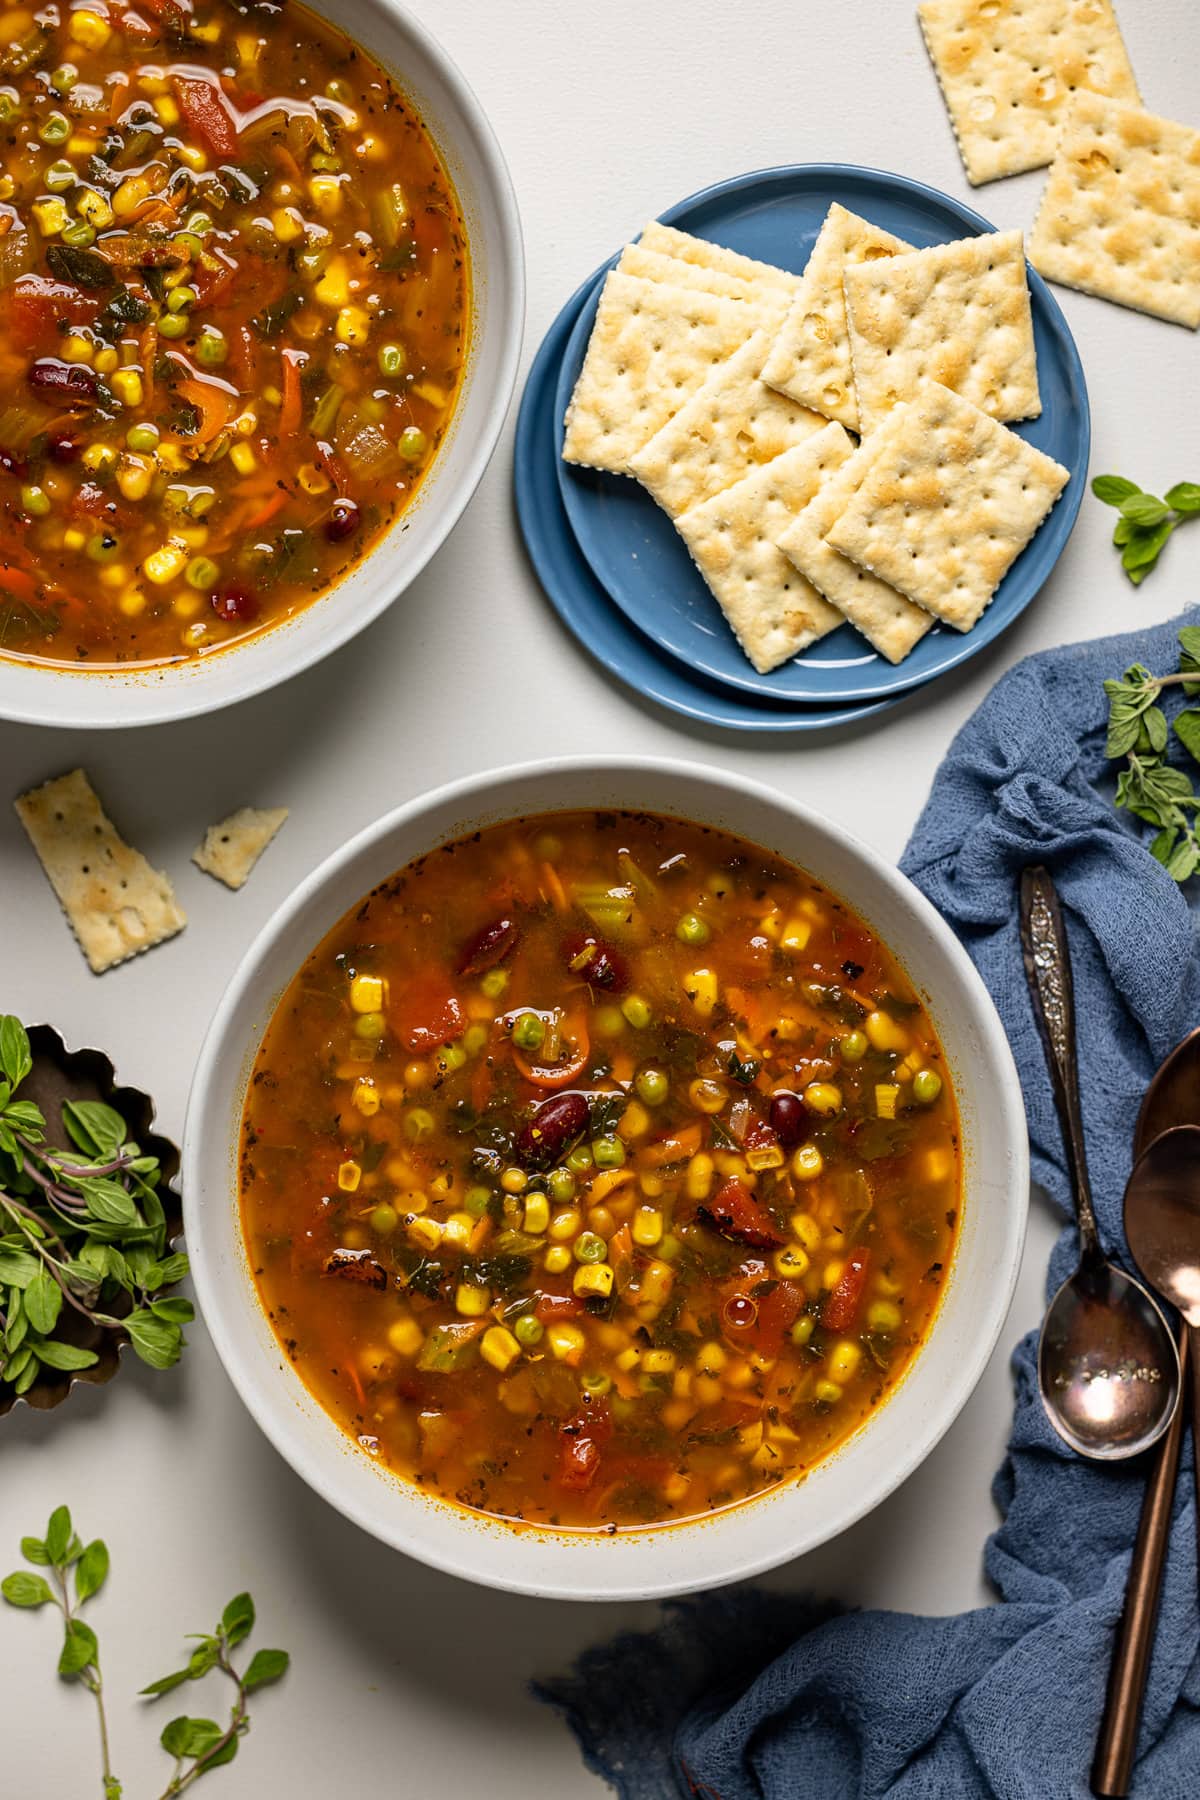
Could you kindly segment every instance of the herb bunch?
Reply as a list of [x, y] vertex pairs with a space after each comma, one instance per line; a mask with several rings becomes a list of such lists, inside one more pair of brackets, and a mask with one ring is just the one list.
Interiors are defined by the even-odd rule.
[[1103, 502], [1116, 508], [1120, 515], [1113, 532], [1113, 542], [1121, 551], [1121, 565], [1134, 585], [1139, 585], [1151, 571], [1172, 532], [1187, 518], [1200, 513], [1200, 485], [1189, 482], [1177, 483], [1161, 498], [1142, 490], [1132, 481], [1119, 476], [1103, 475], [1095, 478], [1091, 485], [1093, 494]]
[[[22, 1554], [35, 1569], [14, 1571], [0, 1583], [0, 1592], [10, 1605], [24, 1610], [55, 1606], [63, 1618], [64, 1637], [57, 1667], [60, 1678], [81, 1683], [95, 1698], [100, 1732], [103, 1800], [121, 1800], [123, 1786], [113, 1773], [98, 1641], [94, 1630], [79, 1617], [81, 1607], [102, 1589], [111, 1565], [106, 1545], [99, 1538], [85, 1545], [74, 1531], [68, 1508], [60, 1505], [51, 1515], [44, 1538], [25, 1537], [21, 1542]], [[251, 1595], [242, 1593], [230, 1601], [213, 1633], [198, 1635], [185, 1667], [149, 1684], [141, 1693], [152, 1699], [217, 1670], [234, 1689], [228, 1723], [179, 1715], [163, 1728], [159, 1741], [176, 1765], [158, 1800], [172, 1800], [209, 1772], [232, 1761], [250, 1725], [248, 1702], [253, 1691], [278, 1680], [289, 1667], [288, 1653], [273, 1649], [258, 1649], [241, 1672], [233, 1665], [232, 1652], [249, 1636], [256, 1619]], [[48, 1577], [35, 1571], [45, 1567]]]
[[[61, 1117], [74, 1149], [48, 1147], [46, 1120], [36, 1103], [20, 1097], [20, 1088], [33, 1067], [28, 1035], [18, 1018], [0, 1015], [0, 1380], [19, 1395], [28, 1390], [43, 1368], [71, 1372], [93, 1366], [98, 1355], [61, 1334], [71, 1311], [99, 1327], [125, 1332], [139, 1358], [160, 1370], [177, 1361], [184, 1341], [181, 1327], [193, 1317], [191, 1302], [162, 1292], [188, 1272], [187, 1256], [169, 1251], [163, 1207], [157, 1191], [161, 1173], [157, 1158], [142, 1153], [119, 1112], [102, 1102], [65, 1101]], [[119, 1303], [125, 1310], [119, 1318], [111, 1309]]]
[[1171, 733], [1193, 762], [1200, 763], [1200, 708], [1188, 707], [1177, 712], [1170, 724], [1160, 701], [1165, 689], [1179, 685], [1186, 697], [1200, 696], [1200, 627], [1184, 627], [1178, 634], [1180, 653], [1178, 669], [1166, 675], [1155, 675], [1142, 664], [1132, 664], [1119, 679], [1106, 680], [1103, 687], [1110, 703], [1106, 755], [1125, 764], [1117, 778], [1116, 804], [1157, 829], [1148, 849], [1177, 883], [1187, 881], [1200, 867], [1200, 842], [1195, 825], [1200, 802], [1188, 770], [1168, 761]]

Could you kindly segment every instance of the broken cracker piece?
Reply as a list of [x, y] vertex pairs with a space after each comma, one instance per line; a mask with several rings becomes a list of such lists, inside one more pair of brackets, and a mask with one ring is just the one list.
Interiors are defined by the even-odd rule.
[[288, 817], [288, 808], [262, 809], [243, 807], [218, 824], [208, 828], [202, 843], [193, 854], [191, 859], [196, 866], [234, 890], [241, 888], [261, 856]]
[[166, 875], [153, 869], [143, 856], [123, 841], [105, 814], [85, 773], [80, 768], [22, 794], [13, 804], [93, 972], [102, 972], [178, 934], [188, 922]]
[[789, 293], [794, 291], [798, 278], [794, 273], [746, 256], [720, 245], [656, 221], [650, 221], [641, 234], [639, 243], [645, 250], [658, 252], [698, 266], [748, 280], [758, 286], [776, 287]]

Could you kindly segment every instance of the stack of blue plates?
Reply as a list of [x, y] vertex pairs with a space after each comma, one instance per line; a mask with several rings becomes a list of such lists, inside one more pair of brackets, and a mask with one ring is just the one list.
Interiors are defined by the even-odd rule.
[[[636, 691], [687, 717], [743, 732], [823, 730], [883, 712], [912, 691], [975, 655], [1009, 626], [1038, 593], [1067, 542], [1085, 489], [1090, 431], [1087, 395], [1079, 356], [1061, 311], [1039, 276], [1028, 271], [1043, 413], [1015, 430], [1069, 469], [1072, 477], [1052, 513], [1005, 577], [983, 619], [966, 635], [936, 625], [898, 667], [890, 664], [847, 624], [766, 676], [756, 673], [741, 651], [670, 521], [637, 482], [561, 461], [564, 413], [583, 360], [603, 281], [616, 255], [574, 293], [549, 330], [530, 371], [519, 416], [515, 457], [516, 502], [526, 545], [543, 588], [565, 625], [606, 668]], [[801, 272], [829, 206], [836, 201], [919, 248], [994, 229], [985, 219], [949, 197], [905, 178], [847, 165], [805, 165], [753, 173], [704, 190], [661, 215], [666, 222], [760, 260]]]

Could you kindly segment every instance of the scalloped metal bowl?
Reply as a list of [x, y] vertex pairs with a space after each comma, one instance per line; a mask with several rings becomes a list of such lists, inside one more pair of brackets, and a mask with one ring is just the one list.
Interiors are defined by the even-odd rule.
[[[436, 1567], [485, 1584], [532, 1594], [579, 1599], [619, 1599], [683, 1593], [753, 1575], [825, 1542], [883, 1500], [930, 1452], [970, 1396], [1004, 1323], [1018, 1267], [1028, 1203], [1027, 1135], [1020, 1089], [1004, 1031], [979, 976], [948, 927], [911, 883], [832, 822], [764, 786], [692, 762], [612, 758], [563, 760], [486, 774], [436, 791], [392, 812], [331, 856], [297, 891], [258, 937], [221, 1000], [200, 1055], [189, 1104], [184, 1149], [185, 1224], [196, 1289], [210, 1334], [242, 1398], [273, 1444], [311, 1486], [346, 1516], [384, 1541]], [[241, 1108], [257, 1048], [282, 991], [323, 934], [373, 886], [439, 844], [506, 818], [568, 808], [649, 810], [719, 827], [770, 847], [805, 868], [860, 912], [883, 936], [922, 994], [943, 1043], [959, 1101], [965, 1162], [962, 1222], [954, 1263], [930, 1337], [889, 1399], [854, 1435], [804, 1479], [700, 1521], [606, 1535], [512, 1526], [443, 1501], [394, 1476], [358, 1450], [305, 1387], [279, 1346], [257, 1295], [240, 1230], [237, 1171]]]
[[334, 588], [290, 619], [240, 644], [179, 665], [118, 671], [61, 668], [0, 657], [0, 718], [51, 726], [101, 729], [165, 723], [236, 704], [324, 659], [380, 615], [420, 573], [461, 516], [491, 457], [511, 398], [519, 358], [524, 312], [523, 250], [516, 202], [503, 156], [480, 104], [447, 54], [398, 0], [312, 0], [315, 10], [329, 17], [389, 69], [430, 130], [458, 195], [467, 233], [472, 279], [470, 338], [462, 386], [447, 436], [411, 507], [369, 554]]
[[[130, 1126], [132, 1136], [146, 1153], [159, 1158], [162, 1176], [157, 1192], [165, 1210], [168, 1241], [173, 1244], [182, 1231], [181, 1202], [172, 1184], [180, 1168], [180, 1151], [171, 1141], [152, 1131], [155, 1114], [153, 1099], [140, 1090], [119, 1084], [110, 1058], [94, 1047], [69, 1052], [55, 1028], [43, 1024], [28, 1029], [34, 1068], [20, 1088], [20, 1097], [36, 1101], [47, 1120], [49, 1140], [60, 1146], [69, 1143], [61, 1124], [61, 1104], [68, 1099], [102, 1100], [120, 1112]], [[129, 1339], [120, 1331], [95, 1325], [65, 1308], [55, 1335], [97, 1353], [98, 1361], [88, 1369], [73, 1373], [44, 1370], [24, 1396], [15, 1396], [9, 1388], [0, 1383], [0, 1418], [22, 1402], [38, 1410], [50, 1410], [62, 1404], [76, 1384], [104, 1385], [116, 1375]], [[122, 1295], [114, 1306], [114, 1317], [128, 1309], [128, 1296]]]

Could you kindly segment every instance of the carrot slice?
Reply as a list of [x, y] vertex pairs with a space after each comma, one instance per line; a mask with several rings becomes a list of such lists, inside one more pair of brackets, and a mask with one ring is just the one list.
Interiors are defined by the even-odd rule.
[[188, 378], [177, 383], [174, 390], [177, 396], [198, 413], [200, 420], [199, 428], [189, 441], [206, 445], [217, 437], [232, 417], [236, 403], [234, 396], [223, 388], [197, 379]]
[[306, 353], [293, 349], [284, 349], [281, 354], [282, 368], [282, 401], [279, 419], [279, 437], [291, 437], [300, 429], [302, 400], [301, 385], [301, 372], [308, 359]]

